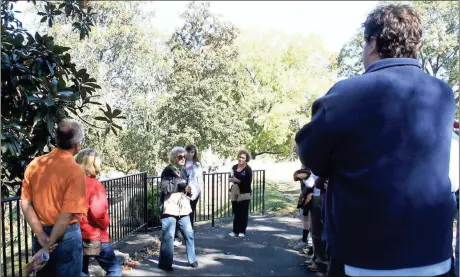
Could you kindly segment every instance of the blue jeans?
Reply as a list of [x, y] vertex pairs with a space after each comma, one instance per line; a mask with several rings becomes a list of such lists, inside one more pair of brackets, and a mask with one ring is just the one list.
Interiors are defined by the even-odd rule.
[[[57, 248], [50, 254], [50, 258], [46, 265], [36, 275], [37, 277], [44, 276], [80, 276], [83, 262], [83, 253], [81, 232], [79, 223], [74, 223], [76, 224], [69, 225], [62, 238], [57, 242], [58, 244]], [[35, 236], [33, 246], [35, 253], [42, 248]], [[53, 226], [44, 226], [43, 229], [50, 236]]]
[[[122, 276], [122, 270], [120, 262], [118, 260], [110, 243], [102, 243], [100, 252], [99, 256], [95, 257], [99, 264], [106, 272], [105, 276]], [[89, 267], [89, 256], [83, 256], [83, 268], [81, 276], [89, 276], [88, 265]]]
[[160, 250], [159, 263], [159, 267], [164, 269], [172, 267], [173, 261], [174, 247], [173, 243], [177, 221], [180, 230], [185, 240], [187, 255], [189, 264], [193, 264], [196, 260], [195, 250], [194, 243], [194, 233], [189, 216], [177, 217], [172, 216], [168, 216], [161, 219], [162, 227], [162, 237]]

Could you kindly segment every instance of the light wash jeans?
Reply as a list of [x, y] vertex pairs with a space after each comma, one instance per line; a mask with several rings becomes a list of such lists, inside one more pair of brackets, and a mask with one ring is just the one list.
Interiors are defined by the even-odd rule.
[[172, 216], [168, 216], [161, 219], [162, 227], [162, 237], [160, 250], [159, 263], [159, 267], [165, 269], [171, 267], [173, 263], [174, 247], [173, 243], [176, 227], [176, 221], [185, 240], [186, 248], [187, 255], [189, 264], [193, 264], [196, 260], [195, 250], [194, 243], [194, 233], [189, 216], [177, 217]]

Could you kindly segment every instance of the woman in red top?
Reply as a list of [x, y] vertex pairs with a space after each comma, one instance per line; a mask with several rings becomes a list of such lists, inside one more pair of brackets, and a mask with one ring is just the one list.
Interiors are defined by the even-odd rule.
[[[107, 229], [110, 223], [110, 218], [108, 214], [108, 203], [106, 191], [102, 183], [95, 178], [101, 172], [101, 159], [99, 153], [92, 149], [85, 149], [80, 151], [76, 158], [76, 162], [83, 168], [86, 174], [86, 190], [88, 210], [87, 214], [83, 216], [80, 222], [81, 233], [83, 240], [101, 240], [102, 244], [99, 256], [94, 257], [106, 272], [106, 276], [122, 276], [121, 265], [117, 258], [111, 245], [109, 236]], [[89, 276], [88, 268], [89, 260], [89, 256], [83, 256], [83, 261], [82, 276]]]

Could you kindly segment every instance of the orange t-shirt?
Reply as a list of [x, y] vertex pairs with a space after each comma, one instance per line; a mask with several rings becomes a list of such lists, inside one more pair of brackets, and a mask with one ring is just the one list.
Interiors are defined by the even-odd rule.
[[70, 152], [58, 149], [54, 149], [48, 154], [35, 158], [28, 166], [25, 172], [22, 187], [21, 199], [32, 201], [33, 206], [42, 225], [47, 226], [51, 226], [55, 224], [60, 213], [62, 212], [74, 214], [74, 218], [71, 223], [77, 223], [81, 215], [87, 212], [86, 193], [86, 177], [83, 169], [75, 161], [73, 156]]

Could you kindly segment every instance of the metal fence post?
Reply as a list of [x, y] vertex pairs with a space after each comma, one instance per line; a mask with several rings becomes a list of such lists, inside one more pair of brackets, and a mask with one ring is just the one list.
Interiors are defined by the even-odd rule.
[[215, 206], [215, 202], [214, 197], [215, 199], [215, 192], [214, 194], [215, 188], [215, 178], [216, 174], [213, 174], [212, 177], [212, 190], [211, 188], [212, 194], [211, 196], [212, 200], [212, 227], [216, 226], [215, 225], [215, 210], [214, 212]]
[[145, 171], [142, 177], [144, 189], [144, 217], [145, 231], [147, 234], [148, 230], [148, 193], [147, 178], [147, 174]]
[[263, 182], [262, 197], [262, 215], [264, 215], [265, 209], [265, 170], [262, 170], [263, 176]]

